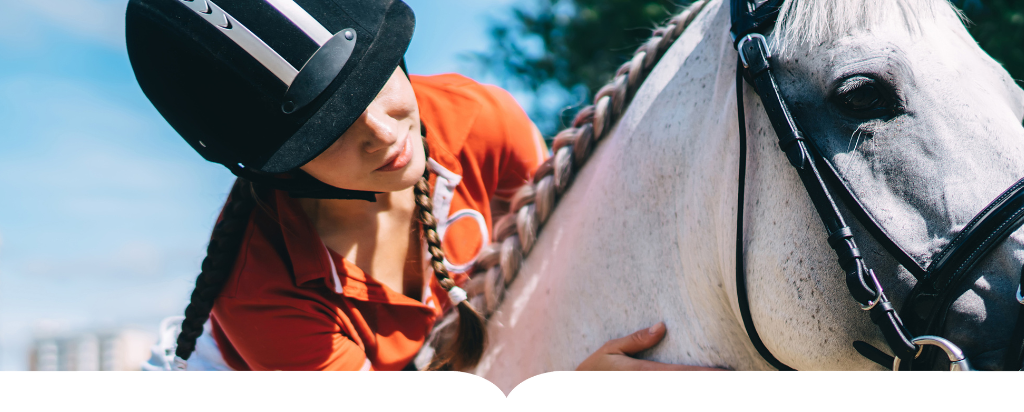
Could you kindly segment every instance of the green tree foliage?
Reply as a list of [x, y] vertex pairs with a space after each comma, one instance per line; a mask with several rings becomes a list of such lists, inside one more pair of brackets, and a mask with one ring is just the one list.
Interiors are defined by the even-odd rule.
[[1024, 80], [1024, 0], [957, 0], [953, 3], [961, 8], [971, 22], [967, 26], [970, 33], [984, 50], [996, 60], [1003, 64], [1013, 78], [1019, 80]]
[[[610, 80], [617, 67], [631, 57], [633, 51], [651, 35], [652, 28], [681, 10], [689, 0], [535, 0], [529, 4], [512, 6], [509, 19], [491, 22], [491, 51], [474, 55], [470, 58], [486, 71], [505, 81], [504, 87], [523, 90], [536, 97], [530, 115], [547, 137], [552, 136], [566, 125], [583, 103], [589, 102], [593, 93]], [[991, 56], [1003, 64], [1015, 79], [1024, 79], [1024, 0], [951, 0], [955, 5], [962, 8], [971, 22], [968, 26], [970, 33]]]
[[506, 81], [505, 87], [524, 89], [538, 97], [531, 116], [545, 134], [550, 137], [570, 121], [576, 110], [559, 111], [559, 107], [578, 106], [609, 81], [619, 65], [630, 58], [637, 47], [650, 36], [655, 25], [665, 21], [673, 14], [681, 10], [679, 3], [671, 0], [536, 0], [532, 4], [512, 6], [510, 20], [493, 22], [491, 26], [491, 52], [476, 54], [471, 57], [487, 71]]

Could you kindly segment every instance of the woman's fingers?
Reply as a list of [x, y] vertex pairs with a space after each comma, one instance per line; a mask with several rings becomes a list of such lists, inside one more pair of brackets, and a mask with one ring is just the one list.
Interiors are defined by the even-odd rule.
[[606, 343], [598, 352], [632, 355], [652, 347], [663, 339], [665, 335], [666, 329], [663, 321], [653, 326], [635, 332], [622, 338], [612, 340]]
[[660, 322], [652, 327], [635, 332], [622, 338], [609, 341], [586, 359], [578, 366], [577, 370], [604, 371], [712, 371], [721, 369], [682, 365], [668, 364], [646, 360], [636, 359], [630, 356], [652, 347], [664, 338], [666, 331], [664, 323]]

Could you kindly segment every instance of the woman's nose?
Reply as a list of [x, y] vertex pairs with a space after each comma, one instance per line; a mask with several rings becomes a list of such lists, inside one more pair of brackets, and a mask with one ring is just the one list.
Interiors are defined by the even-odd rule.
[[385, 149], [396, 143], [401, 137], [402, 132], [400, 129], [401, 123], [383, 111], [375, 110], [372, 106], [361, 116], [360, 121], [364, 126], [367, 132], [364, 143], [364, 150], [369, 153], [373, 153], [380, 150]]

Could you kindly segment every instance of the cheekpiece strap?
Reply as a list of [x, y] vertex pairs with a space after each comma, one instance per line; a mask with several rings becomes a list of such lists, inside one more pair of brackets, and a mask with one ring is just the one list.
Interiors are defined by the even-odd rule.
[[[815, 161], [819, 156], [807, 143], [779, 90], [771, 68], [771, 51], [764, 34], [774, 27], [783, 0], [767, 0], [759, 4], [752, 0], [731, 0], [732, 32], [741, 63], [737, 75], [737, 105], [742, 108], [741, 79], [746, 79], [756, 90], [779, 141], [779, 146], [797, 172], [830, 237], [829, 242], [847, 276], [846, 283], [854, 299], [860, 303], [862, 309], [869, 312], [872, 320], [880, 329], [891, 350], [899, 358], [908, 361], [914, 358], [917, 348], [894, 307], [885, 295], [874, 273], [867, 267], [850, 229], [846, 223]], [[760, 341], [750, 319], [744, 318], [745, 324], [749, 335], [763, 357], [774, 365], [779, 362], [764, 348], [757, 345]], [[738, 110], [741, 136], [746, 128], [742, 112]], [[738, 260], [742, 257], [738, 249]]]

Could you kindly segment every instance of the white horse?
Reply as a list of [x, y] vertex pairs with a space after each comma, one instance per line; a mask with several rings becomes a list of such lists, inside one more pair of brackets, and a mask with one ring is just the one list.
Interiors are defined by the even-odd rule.
[[[581, 128], [568, 130], [557, 138], [554, 174], [521, 191], [513, 203], [514, 216], [496, 224], [497, 243], [479, 261], [496, 266], [467, 285], [477, 305], [493, 310], [488, 327], [489, 346], [475, 371], [507, 392], [525, 379], [547, 371], [571, 370], [606, 341], [664, 320], [668, 336], [642, 357], [662, 362], [752, 370], [771, 369], [749, 342], [738, 308], [735, 280], [737, 169], [739, 148], [735, 82], [737, 55], [730, 37], [729, 2], [714, 0], [693, 5], [656, 35], [598, 96], [596, 108], [582, 116]], [[989, 202], [1024, 174], [1024, 91], [969, 36], [957, 11], [944, 0], [786, 1], [770, 39], [781, 90], [809, 139], [817, 139], [866, 208], [913, 257], [925, 263]], [[744, 100], [749, 144], [745, 210], [745, 258], [751, 315], [764, 344], [779, 360], [799, 370], [880, 369], [850, 346], [857, 339], [888, 351], [881, 334], [850, 296], [821, 222], [799, 178], [778, 147], [777, 138], [755, 92], [745, 84]], [[1024, 231], [1016, 232], [976, 268], [951, 309], [945, 336], [960, 345], [977, 368], [996, 368], [1016, 314], [1015, 288], [1024, 256]], [[916, 280], [847, 214], [865, 256], [898, 309]], [[898, 108], [899, 114], [882, 119], [852, 120], [836, 107], [836, 94], [871, 82], [882, 104]], [[566, 184], [577, 146], [597, 146], [554, 208], [559, 186]], [[625, 90], [637, 90], [626, 108]]]

